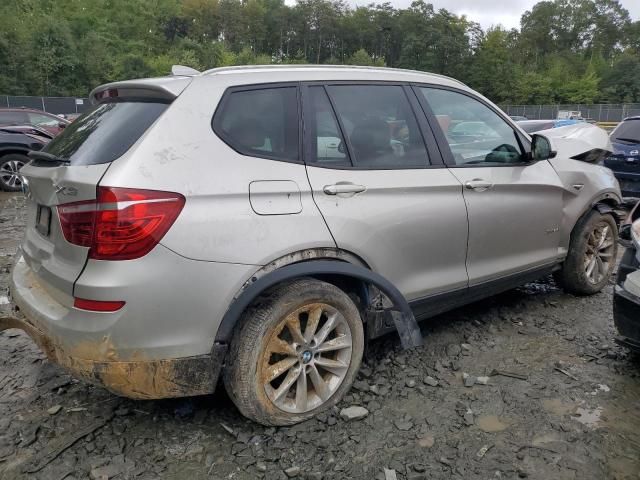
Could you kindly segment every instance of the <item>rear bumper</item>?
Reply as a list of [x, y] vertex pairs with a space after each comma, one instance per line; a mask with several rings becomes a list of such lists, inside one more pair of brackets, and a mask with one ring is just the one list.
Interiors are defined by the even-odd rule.
[[113, 393], [133, 399], [153, 399], [179, 397], [207, 394], [214, 391], [227, 349], [226, 345], [215, 344], [210, 354], [191, 357], [144, 361], [100, 361], [84, 359], [75, 355], [73, 350], [68, 351], [53, 338], [47, 335], [27, 319], [15, 316], [11, 317], [0, 317], [0, 331], [15, 328], [25, 331], [45, 353], [49, 360], [61, 366], [79, 379], [102, 386]]
[[235, 293], [255, 268], [250, 266], [196, 261], [185, 259], [159, 245], [143, 259], [127, 262], [89, 262], [75, 286], [75, 295], [81, 298], [105, 300], [109, 298], [125, 300], [125, 306], [116, 312], [93, 312], [73, 308], [73, 302], [60, 302], [50, 286], [21, 258], [17, 258], [11, 275], [10, 294], [19, 315], [0, 321], [0, 329], [20, 328], [30, 335], [52, 361], [60, 365], [77, 377], [100, 385], [117, 394], [136, 399], [168, 398], [205, 394], [214, 392], [227, 347], [214, 341], [218, 326]]
[[615, 287], [613, 308], [614, 316], [614, 322], [618, 331], [621, 336], [617, 341], [621, 344], [629, 348], [640, 352], [640, 295], [638, 295], [638, 285], [640, 285], [640, 268], [638, 260], [635, 255], [635, 249], [628, 249], [622, 259], [620, 265], [618, 276], [618, 283]]

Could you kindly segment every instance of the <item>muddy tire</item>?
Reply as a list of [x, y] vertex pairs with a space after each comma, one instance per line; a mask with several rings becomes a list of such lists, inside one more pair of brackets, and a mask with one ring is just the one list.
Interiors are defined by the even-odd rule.
[[20, 168], [30, 161], [30, 160], [27, 156], [19, 154], [8, 154], [0, 157], [0, 190], [12, 192], [22, 191], [22, 178], [18, 172]]
[[364, 347], [363, 324], [357, 307], [345, 292], [331, 284], [313, 279], [301, 279], [280, 286], [261, 298], [245, 312], [232, 340], [227, 365], [224, 374], [224, 383], [229, 396], [243, 415], [263, 425], [291, 425], [308, 419], [337, 403], [351, 387], [360, 366]]
[[601, 291], [608, 282], [615, 266], [617, 250], [617, 241], [618, 231], [616, 222], [611, 215], [592, 210], [579, 220], [571, 235], [569, 251], [561, 270], [554, 273], [555, 282], [567, 292], [577, 295], [591, 295]]

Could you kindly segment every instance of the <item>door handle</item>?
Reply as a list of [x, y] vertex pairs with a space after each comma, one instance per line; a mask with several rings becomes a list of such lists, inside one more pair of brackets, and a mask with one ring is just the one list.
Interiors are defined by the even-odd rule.
[[495, 185], [490, 182], [483, 179], [477, 179], [479, 178], [465, 182], [464, 186], [468, 189], [475, 190], [475, 191], [482, 192], [490, 189]]
[[327, 185], [323, 187], [323, 192], [328, 195], [351, 194], [355, 194], [363, 192], [367, 189], [365, 186], [349, 183], [337, 183], [332, 185]]

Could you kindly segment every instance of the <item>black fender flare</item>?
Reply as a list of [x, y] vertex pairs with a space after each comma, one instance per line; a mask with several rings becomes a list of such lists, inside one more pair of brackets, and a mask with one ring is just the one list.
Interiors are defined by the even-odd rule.
[[388, 297], [393, 304], [392, 317], [404, 349], [420, 346], [424, 343], [414, 315], [407, 301], [399, 290], [390, 282], [382, 276], [368, 269], [347, 262], [331, 260], [311, 260], [283, 266], [259, 278], [245, 287], [235, 299], [225, 314], [218, 329], [216, 336], [216, 344], [231, 342], [234, 329], [241, 316], [248, 306], [266, 290], [280, 283], [297, 278], [318, 275], [338, 275], [357, 279], [372, 284]]

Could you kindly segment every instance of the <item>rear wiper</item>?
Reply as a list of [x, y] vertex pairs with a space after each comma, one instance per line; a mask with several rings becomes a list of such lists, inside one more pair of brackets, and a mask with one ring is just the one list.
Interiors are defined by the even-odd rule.
[[614, 138], [614, 141], [618, 140], [621, 141], [633, 143], [640, 143], [640, 140], [636, 139], [620, 137], [616, 137], [618, 138]]
[[28, 153], [28, 156], [34, 159], [39, 160], [43, 160], [49, 162], [66, 164], [70, 164], [70, 160], [45, 152], [41, 151], [33, 151], [33, 150]]

